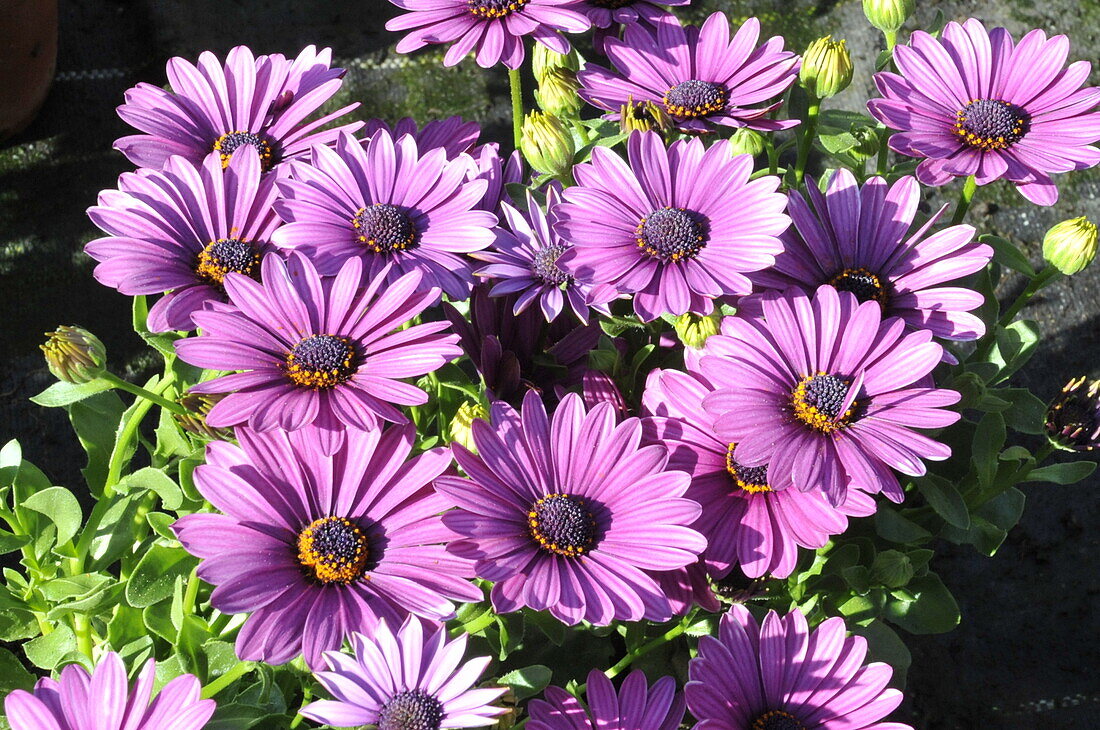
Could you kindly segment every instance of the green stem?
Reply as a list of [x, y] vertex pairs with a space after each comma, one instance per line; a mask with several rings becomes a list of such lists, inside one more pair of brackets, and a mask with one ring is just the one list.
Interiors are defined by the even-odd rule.
[[811, 96], [809, 104], [806, 123], [799, 147], [795, 170], [795, 185], [801, 185], [804, 178], [805, 169], [815, 134], [820, 110], [820, 100]]
[[779, 153], [770, 135], [765, 138], [765, 146], [769, 161], [769, 174], [773, 176], [778, 174], [778, 165]]
[[952, 225], [960, 224], [963, 220], [973, 200], [977, 188], [976, 177], [973, 175], [967, 177], [962, 189], [952, 220]]
[[881, 176], [885, 176], [888, 170], [889, 154], [889, 143], [890, 133], [889, 129], [880, 124], [879, 137], [879, 149], [877, 158], [876, 171], [877, 175]]
[[886, 43], [887, 50], [893, 52], [897, 42], [897, 31], [884, 31], [884, 35]]
[[241, 661], [225, 673], [213, 681], [203, 687], [202, 694], [202, 699], [209, 699], [214, 697], [221, 691], [226, 688], [242, 676], [252, 670], [254, 663], [249, 661]]
[[73, 613], [73, 625], [76, 636], [78, 650], [90, 659], [93, 659], [93, 643], [90, 620], [87, 614], [78, 611]]
[[310, 702], [312, 698], [312, 688], [307, 686], [303, 690], [303, 699], [298, 713], [288, 727], [292, 730], [298, 727], [305, 718], [301, 713], [301, 709], [304, 709]]
[[634, 661], [683, 634], [689, 625], [694, 615], [694, 612], [684, 618], [673, 628], [629, 653], [617, 663], [605, 671], [605, 675], [609, 678], [614, 678], [633, 663]]
[[193, 613], [197, 598], [198, 592], [201, 586], [201, 582], [197, 575], [197, 567], [191, 571], [183, 599], [182, 610], [185, 616]]
[[515, 149], [520, 149], [524, 112], [522, 94], [522, 82], [520, 69], [510, 69], [508, 74], [511, 96], [513, 123], [513, 132]]
[[[105, 372], [102, 377], [112, 383], [114, 387], [127, 391], [134, 395], [145, 399], [179, 415], [187, 415], [187, 411], [182, 405], [166, 399], [153, 392], [124, 380], [109, 372]], [[162, 381], [161, 385], [170, 380], [170, 376], [166, 376], [165, 381]]]
[[1004, 313], [998, 321], [997, 326], [1004, 327], [1011, 323], [1015, 317], [1034, 295], [1057, 278], [1060, 272], [1054, 266], [1048, 265], [1038, 273]]

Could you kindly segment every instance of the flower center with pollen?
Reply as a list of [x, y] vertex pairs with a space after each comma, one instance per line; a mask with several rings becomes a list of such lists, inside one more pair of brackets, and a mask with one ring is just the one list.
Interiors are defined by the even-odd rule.
[[368, 540], [360, 528], [346, 518], [328, 517], [313, 521], [300, 533], [297, 541], [299, 562], [319, 581], [326, 584], [335, 583], [348, 584], [363, 576], [369, 556]]
[[729, 98], [729, 92], [723, 85], [695, 79], [679, 83], [671, 87], [665, 94], [663, 99], [667, 112], [673, 116], [690, 118], [701, 117], [722, 110], [725, 106]]
[[682, 209], [667, 207], [654, 211], [648, 216], [640, 221], [635, 232], [637, 245], [649, 255], [664, 262], [674, 262], [684, 259], [694, 258], [705, 245], [705, 227], [694, 214]]
[[443, 706], [437, 699], [423, 690], [416, 689], [399, 692], [383, 705], [380, 711], [376, 725], [379, 730], [439, 730], [444, 714]]
[[486, 19], [496, 19], [505, 17], [520, 10], [527, 4], [529, 0], [466, 0], [467, 7], [470, 13], [479, 18]]
[[741, 490], [753, 494], [769, 492], [773, 491], [767, 481], [767, 465], [751, 467], [743, 466], [734, 459], [735, 443], [729, 443], [725, 461], [727, 471]]
[[416, 227], [409, 215], [397, 206], [385, 203], [381, 203], [359, 209], [351, 222], [356, 231], [358, 240], [375, 253], [390, 253], [402, 251], [414, 244], [417, 236]]
[[238, 130], [221, 135], [213, 144], [213, 150], [219, 153], [223, 169], [228, 166], [234, 152], [242, 146], [249, 145], [255, 148], [258, 152], [262, 171], [269, 171], [274, 163], [272, 147], [269, 141], [255, 133]]
[[260, 264], [260, 254], [252, 244], [242, 240], [230, 238], [231, 239], [221, 239], [208, 243], [199, 254], [196, 269], [198, 275], [213, 284], [221, 285], [227, 273], [239, 273], [252, 277], [254, 269]]
[[879, 277], [865, 268], [857, 268], [853, 269], [845, 269], [827, 282], [840, 291], [845, 291], [854, 294], [859, 302], [862, 303], [873, 300], [885, 307], [887, 299], [886, 292]]
[[557, 286], [571, 281], [572, 277], [559, 268], [556, 261], [565, 251], [565, 246], [561, 244], [551, 244], [536, 251], [531, 265], [532, 273], [545, 284]]
[[334, 387], [348, 380], [357, 369], [353, 364], [356, 353], [353, 344], [346, 338], [329, 335], [311, 335], [298, 342], [287, 356], [287, 375], [297, 385], [314, 389], [326, 389]]
[[806, 730], [806, 726], [791, 714], [780, 710], [772, 710], [757, 717], [750, 726], [750, 730]]
[[596, 522], [584, 499], [564, 494], [552, 494], [538, 499], [527, 514], [530, 533], [543, 550], [566, 557], [575, 557], [585, 554], [591, 548], [596, 536]]
[[792, 394], [791, 401], [795, 417], [807, 425], [823, 433], [830, 433], [849, 424], [857, 405], [854, 399], [845, 411], [841, 412], [849, 393], [851, 381], [834, 375], [819, 373], [812, 376], [806, 376], [799, 382]]
[[1030, 116], [1021, 108], [1008, 102], [990, 99], [976, 99], [968, 103], [963, 109], [958, 111], [954, 131], [967, 145], [986, 151], [999, 150], [1008, 148], [1021, 139], [1029, 130]]

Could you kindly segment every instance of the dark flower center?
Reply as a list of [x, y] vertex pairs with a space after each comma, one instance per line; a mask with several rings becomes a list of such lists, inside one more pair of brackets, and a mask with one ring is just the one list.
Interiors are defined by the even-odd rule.
[[199, 276], [214, 284], [221, 285], [227, 273], [238, 273], [253, 277], [253, 272], [260, 262], [260, 253], [251, 243], [234, 238], [222, 239], [208, 243], [199, 254], [196, 270]]
[[793, 392], [791, 401], [795, 417], [816, 430], [825, 433], [830, 433], [847, 425], [851, 420], [857, 405], [854, 400], [842, 414], [841, 410], [848, 395], [851, 381], [834, 375], [821, 373], [802, 378]]
[[572, 281], [572, 277], [560, 269], [556, 263], [557, 259], [565, 252], [565, 246], [561, 244], [551, 244], [536, 251], [531, 266], [533, 274], [547, 284], [556, 286]]
[[704, 116], [722, 110], [725, 106], [729, 97], [729, 92], [723, 85], [706, 81], [692, 79], [672, 86], [666, 93], [663, 100], [668, 113], [674, 116], [691, 118]]
[[484, 19], [496, 19], [505, 17], [520, 10], [527, 4], [529, 0], [466, 0], [468, 11], [475, 16]]
[[835, 276], [828, 282], [839, 291], [845, 291], [854, 294], [859, 302], [862, 303], [873, 300], [884, 306], [887, 300], [886, 292], [878, 276], [863, 267], [854, 269], [846, 269]]
[[334, 387], [348, 380], [357, 368], [353, 364], [356, 355], [355, 346], [346, 338], [330, 335], [311, 335], [300, 341], [287, 356], [287, 374], [296, 385], [316, 389], [325, 389]]
[[262, 136], [255, 133], [238, 130], [221, 135], [213, 144], [213, 150], [219, 152], [223, 169], [228, 166], [234, 152], [243, 145], [250, 145], [258, 151], [262, 171], [268, 171], [274, 164], [272, 146], [270, 142]]
[[750, 726], [750, 730], [806, 730], [806, 726], [791, 714], [780, 710], [772, 710], [757, 717]]
[[1030, 116], [1021, 108], [1008, 102], [990, 99], [977, 99], [968, 103], [963, 109], [958, 111], [954, 131], [967, 145], [987, 151], [1005, 149], [1021, 139], [1029, 130]]
[[1079, 451], [1092, 451], [1100, 447], [1100, 420], [1097, 415], [1100, 411], [1100, 381], [1094, 381], [1086, 386], [1087, 379], [1083, 376], [1072, 380], [1062, 389], [1062, 393], [1052, 402], [1047, 411], [1045, 426], [1049, 438], [1061, 447]]
[[358, 526], [344, 518], [328, 517], [313, 521], [298, 535], [298, 561], [319, 581], [326, 584], [335, 583], [348, 584], [363, 576], [369, 556], [368, 539]]
[[419, 689], [403, 691], [396, 694], [380, 709], [377, 725], [378, 730], [439, 730], [444, 714], [443, 706], [436, 698], [424, 691]]
[[738, 487], [746, 492], [754, 494], [772, 491], [767, 481], [767, 465], [749, 467], [739, 464], [734, 458], [735, 443], [729, 443], [726, 458], [726, 468]]
[[632, 5], [637, 1], [635, 0], [590, 0], [592, 5], [599, 8], [610, 9], [617, 9]]
[[692, 213], [681, 209], [668, 207], [656, 210], [641, 220], [635, 231], [637, 245], [648, 254], [666, 263], [687, 259], [694, 258], [705, 245], [705, 225]]
[[528, 524], [531, 536], [539, 543], [540, 547], [548, 552], [567, 557], [575, 557], [585, 554], [592, 546], [596, 536], [596, 522], [584, 499], [564, 494], [551, 494], [536, 501], [528, 513]]
[[417, 236], [417, 230], [410, 216], [400, 207], [385, 203], [381, 203], [359, 209], [351, 222], [356, 230], [358, 240], [375, 253], [391, 253], [404, 250], [414, 244]]

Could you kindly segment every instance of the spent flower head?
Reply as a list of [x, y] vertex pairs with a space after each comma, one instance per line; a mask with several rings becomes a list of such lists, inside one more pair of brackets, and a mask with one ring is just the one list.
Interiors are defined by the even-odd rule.
[[49, 339], [40, 348], [44, 353], [47, 365], [51, 373], [60, 380], [68, 383], [81, 384], [90, 382], [100, 377], [105, 372], [106, 356], [105, 346], [94, 334], [80, 327], [61, 325], [56, 331], [45, 334]]
[[1048, 407], [1045, 428], [1048, 439], [1057, 448], [1068, 451], [1093, 451], [1100, 447], [1100, 380], [1087, 381], [1085, 376], [1071, 379]]

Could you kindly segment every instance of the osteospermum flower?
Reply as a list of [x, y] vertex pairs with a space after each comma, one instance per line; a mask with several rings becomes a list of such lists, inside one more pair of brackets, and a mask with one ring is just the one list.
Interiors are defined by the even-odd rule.
[[609, 28], [614, 24], [628, 25], [640, 22], [655, 25], [658, 21], [668, 18], [669, 14], [664, 6], [680, 6], [689, 5], [692, 0], [580, 0], [576, 8], [588, 16], [593, 26], [599, 29]]
[[956, 176], [974, 176], [979, 186], [1003, 178], [1015, 184], [1024, 197], [1038, 205], [1052, 205], [1059, 196], [1050, 174], [1090, 168], [1100, 162], [1100, 150], [1090, 145], [1100, 139], [1100, 115], [1094, 111], [1100, 101], [1100, 88], [1080, 88], [1090, 75], [1091, 64], [1082, 60], [1065, 67], [1070, 43], [1063, 34], [1048, 39], [1043, 30], [1032, 30], [1016, 44], [1005, 28], [986, 29], [979, 20], [970, 19], [964, 24], [949, 22], [938, 39], [922, 31], [913, 31], [908, 45], [897, 46], [893, 55], [901, 75], [883, 72], [874, 77], [883, 98], [869, 101], [868, 108], [879, 121], [902, 132], [890, 136], [890, 147], [902, 154], [925, 159], [917, 166], [917, 177], [924, 185], [944, 185]]
[[576, 0], [390, 0], [394, 5], [409, 12], [386, 22], [386, 29], [392, 31], [412, 31], [397, 44], [398, 53], [409, 53], [430, 44], [454, 42], [444, 57], [444, 66], [454, 66], [472, 51], [476, 51], [476, 61], [482, 68], [489, 68], [500, 62], [510, 69], [519, 69], [525, 57], [523, 37], [528, 35], [552, 50], [565, 55], [572, 47], [559, 31], [582, 33], [590, 27], [589, 19], [574, 8]]
[[379, 129], [363, 144], [350, 135], [340, 135], [335, 148], [315, 147], [310, 164], [294, 164], [293, 179], [278, 182], [284, 197], [276, 203], [276, 210], [287, 223], [273, 238], [275, 245], [305, 253], [325, 276], [334, 274], [349, 258], [360, 258], [370, 279], [386, 273], [388, 285], [410, 270], [422, 273], [422, 286], [442, 289], [451, 299], [467, 299], [472, 283], [471, 262], [463, 254], [483, 249], [495, 240], [496, 217], [492, 213], [476, 209], [488, 185], [483, 179], [470, 180], [476, 168], [471, 158], [463, 153], [450, 160], [445, 148], [437, 147], [421, 153], [413, 137], [405, 135], [395, 140], [386, 129]]
[[507, 691], [505, 687], [476, 689], [472, 688], [490, 662], [491, 657], [477, 657], [462, 664], [468, 636], [463, 635], [449, 642], [445, 627], [437, 626], [425, 632], [420, 620], [410, 616], [395, 635], [386, 621], [381, 621], [369, 637], [357, 632], [350, 637], [355, 657], [337, 652], [325, 652], [325, 659], [330, 671], [316, 671], [316, 678], [336, 699], [311, 702], [301, 710], [302, 715], [318, 722], [340, 727], [372, 725], [381, 730], [446, 730], [452, 728], [483, 727], [493, 724], [493, 719], [505, 713], [507, 709], [490, 705]]
[[361, 260], [349, 259], [334, 278], [322, 280], [310, 261], [294, 253], [288, 262], [271, 253], [262, 261], [260, 284], [240, 274], [228, 274], [223, 282], [233, 306], [221, 305], [193, 314], [202, 336], [175, 342], [181, 360], [202, 368], [243, 371], [202, 382], [190, 388], [193, 393], [229, 393], [206, 414], [207, 425], [218, 428], [247, 423], [256, 430], [296, 430], [314, 423], [320, 447], [330, 451], [339, 444], [345, 430], [373, 428], [381, 421], [404, 422], [406, 418], [396, 406], [425, 404], [429, 396], [418, 388], [400, 380], [433, 371], [460, 354], [456, 335], [443, 334], [448, 322], [432, 322], [397, 330], [439, 298], [437, 289], [421, 290], [419, 273], [413, 271], [387, 286], [384, 274], [364, 282]]
[[240, 447], [217, 441], [207, 446], [206, 463], [195, 470], [195, 486], [222, 514], [198, 513], [182, 517], [173, 527], [185, 549], [201, 558], [198, 577], [216, 586], [210, 598], [213, 606], [224, 613], [250, 613], [235, 642], [239, 658], [281, 664], [302, 653], [311, 667], [320, 667], [322, 652], [337, 649], [351, 632], [374, 632], [381, 618], [398, 626], [410, 613], [437, 621], [454, 617], [452, 600], [478, 601], [482, 591], [464, 579], [473, 576], [470, 563], [445, 551], [444, 545], [457, 536], [440, 521], [439, 513], [451, 505], [431, 488], [431, 482], [451, 465], [448, 451], [436, 448], [410, 458], [416, 430], [410, 425], [364, 431], [349, 428], [344, 445], [329, 457], [317, 450], [315, 429], [258, 433], [245, 428], [237, 431]]
[[939, 214], [909, 236], [921, 193], [916, 179], [907, 176], [888, 186], [885, 180], [876, 176], [860, 187], [850, 171], [842, 169], [834, 173], [824, 196], [815, 185], [807, 186], [809, 204], [798, 191], [790, 192], [788, 210], [794, 224], [783, 236], [784, 249], [771, 268], [750, 275], [759, 290], [785, 290], [793, 286], [811, 294], [822, 283], [853, 293], [860, 302], [877, 300], [886, 316], [899, 316], [915, 329], [928, 329], [938, 336], [956, 340], [973, 340], [985, 333], [984, 323], [970, 311], [984, 304], [984, 295], [969, 288], [942, 285], [981, 270], [988, 264], [993, 252], [989, 246], [974, 241], [974, 227], [967, 225], [952, 226], [927, 236]]
[[98, 281], [131, 296], [166, 293], [149, 309], [148, 326], [153, 332], [196, 329], [190, 316], [208, 301], [226, 301], [223, 279], [231, 272], [253, 277], [258, 276], [262, 254], [273, 249], [268, 242], [280, 222], [272, 207], [277, 193], [273, 176], [261, 176], [261, 162], [254, 150], [235, 155], [224, 170], [218, 155], [211, 153], [198, 169], [183, 157], [173, 157], [161, 171], [146, 169], [120, 176], [118, 190], [102, 191], [98, 205], [88, 209], [89, 218], [110, 236], [87, 243], [84, 251], [99, 263], [93, 273]]
[[126, 667], [118, 654], [108, 651], [91, 673], [76, 663], [62, 668], [58, 681], [45, 676], [38, 680], [33, 691], [15, 690], [5, 698], [5, 713], [12, 730], [159, 730], [170, 727], [174, 730], [201, 730], [216, 709], [214, 700], [200, 700], [200, 683], [194, 675], [184, 674], [168, 682], [152, 700], [156, 661], [149, 659], [133, 686], [128, 686]]
[[747, 468], [733, 457], [736, 445], [719, 438], [712, 426], [713, 420], [702, 407], [705, 397], [714, 391], [702, 377], [673, 370], [654, 370], [648, 377], [642, 405], [651, 416], [645, 420], [647, 440], [667, 445], [670, 452], [668, 468], [688, 472], [693, 478], [686, 496], [700, 503], [703, 512], [693, 526], [707, 538], [708, 544], [703, 556], [712, 576], [722, 578], [738, 565], [747, 577], [754, 578], [769, 574], [782, 579], [790, 575], [796, 565], [799, 546], [812, 549], [823, 547], [831, 537], [846, 530], [849, 516], [865, 516], [875, 513], [874, 501], [860, 490], [848, 490], [844, 502], [834, 508], [821, 491], [775, 490], [768, 483], [766, 464]]
[[119, 117], [145, 134], [122, 137], [113, 145], [136, 165], [159, 168], [173, 155], [182, 155], [197, 165], [212, 151], [218, 152], [225, 166], [239, 147], [256, 148], [265, 171], [290, 158], [302, 155], [314, 144], [330, 144], [341, 131], [353, 131], [364, 125], [360, 121], [321, 131], [317, 131], [360, 105], [356, 102], [312, 121], [305, 121], [339, 90], [344, 69], [330, 68], [332, 50], [308, 46], [292, 61], [279, 54], [254, 56], [246, 46], [238, 46], [230, 51], [223, 66], [211, 52], [201, 53], [197, 66], [178, 56], [167, 61], [167, 74], [171, 91], [143, 82], [125, 92], [125, 103], [118, 108]]
[[688, 708], [697, 719], [700, 730], [826, 730], [834, 727], [849, 730], [912, 730], [909, 725], [880, 721], [902, 702], [902, 692], [886, 687], [894, 671], [885, 663], [865, 664], [867, 641], [860, 636], [846, 636], [844, 620], [838, 617], [828, 618], [811, 631], [803, 614], [796, 608], [783, 617], [770, 610], [760, 626], [744, 606], [734, 604], [721, 620], [718, 637], [706, 636], [700, 639], [698, 656], [689, 662], [689, 681], [685, 688]]
[[766, 478], [771, 489], [823, 490], [833, 505], [844, 505], [850, 486], [900, 501], [904, 495], [891, 467], [912, 477], [925, 474], [923, 459], [940, 460], [949, 457], [951, 449], [914, 429], [944, 427], [957, 421], [960, 414], [943, 409], [961, 399], [957, 391], [933, 388], [929, 376], [944, 352], [926, 329], [908, 333], [901, 318], [882, 319], [880, 305], [873, 300], [860, 304], [853, 294], [824, 285], [811, 298], [798, 290], [764, 296], [762, 318], [729, 317], [723, 321], [722, 334], [707, 339], [707, 355], [700, 360], [701, 373], [717, 390], [703, 398], [704, 409], [714, 418], [714, 430], [723, 442], [737, 444], [730, 458], [743, 468], [767, 465]]
[[773, 131], [797, 125], [797, 120], [771, 120], [768, 115], [783, 102], [774, 100], [797, 80], [799, 61], [797, 55], [783, 50], [783, 39], [775, 36], [757, 49], [760, 27], [757, 18], [749, 18], [731, 39], [729, 21], [724, 13], [716, 12], [700, 27], [682, 25], [673, 15], [657, 22], [655, 31], [636, 23], [626, 27], [623, 40], [608, 37], [603, 47], [615, 70], [589, 63], [578, 75], [581, 97], [596, 107], [612, 112], [604, 117], [617, 120], [623, 105], [653, 103], [664, 108], [683, 132], [703, 132], [715, 125]]
[[587, 704], [587, 710], [574, 695], [556, 686], [547, 687], [543, 694], [544, 699], [533, 700], [526, 706], [530, 717], [527, 726], [534, 730], [676, 730], [683, 718], [686, 708], [684, 696], [676, 691], [676, 680], [670, 676], [663, 676], [648, 688], [645, 673], [640, 670], [633, 671], [623, 681], [618, 694], [610, 680], [601, 670], [595, 669], [588, 674], [585, 693]]
[[645, 570], [668, 571], [693, 563], [706, 544], [701, 535], [685, 526], [698, 517], [698, 504], [681, 498], [689, 478], [684, 473], [663, 471], [668, 456], [661, 446], [640, 447], [641, 423], [633, 418], [617, 424], [612, 404], [601, 403], [586, 413], [579, 395], [565, 395], [550, 420], [537, 393], [528, 392], [520, 414], [500, 401], [492, 405], [492, 425], [479, 419], [471, 429], [478, 456], [457, 445], [451, 445], [456, 459], [469, 478], [441, 477], [435, 487], [460, 508], [444, 514], [444, 522], [463, 537], [447, 546], [454, 554], [476, 561], [477, 576], [495, 582], [491, 595], [495, 610], [504, 614], [525, 607], [547, 611], [565, 623], [607, 624], [612, 620], [665, 619], [671, 614], [668, 601]]
[[700, 140], [678, 141], [666, 149], [657, 132], [633, 133], [628, 143], [628, 163], [603, 146], [593, 149], [591, 162], [574, 167], [577, 185], [567, 189], [557, 211], [560, 234], [574, 245], [558, 259], [558, 265], [579, 281], [592, 284], [608, 284], [620, 293], [634, 293], [634, 310], [647, 322], [663, 314], [711, 313], [715, 297], [747, 294], [752, 284], [744, 274], [770, 266], [782, 246], [778, 237], [791, 222], [783, 213], [786, 197], [776, 192], [780, 180], [770, 175], [750, 181], [752, 158], [747, 155], [732, 156], [726, 139], [705, 148]]
[[429, 121], [421, 127], [414, 119], [405, 117], [392, 126], [379, 119], [372, 119], [367, 122], [362, 134], [363, 139], [369, 139], [380, 130], [385, 130], [394, 140], [407, 134], [413, 136], [419, 151], [423, 153], [436, 148], [443, 148], [447, 153], [448, 159], [452, 159], [463, 153], [468, 153], [473, 150], [480, 136], [481, 129], [477, 122], [466, 122], [459, 116], [452, 116], [445, 119]]

